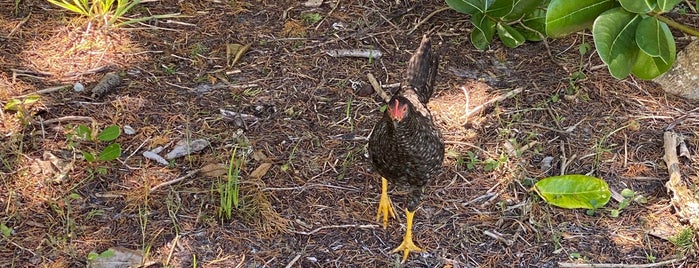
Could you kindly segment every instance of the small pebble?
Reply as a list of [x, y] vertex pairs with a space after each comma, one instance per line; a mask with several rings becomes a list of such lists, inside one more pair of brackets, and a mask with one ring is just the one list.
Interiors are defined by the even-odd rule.
[[134, 135], [136, 132], [132, 127], [128, 125], [124, 125], [123, 130], [125, 134], [130, 135]]
[[81, 92], [85, 90], [85, 89], [84, 85], [79, 82], [78, 82], [74, 84], [73, 89], [76, 92]]
[[356, 90], [356, 94], [361, 97], [365, 97], [369, 96], [374, 93], [374, 91], [373, 87], [369, 84], [365, 84], [360, 88]]

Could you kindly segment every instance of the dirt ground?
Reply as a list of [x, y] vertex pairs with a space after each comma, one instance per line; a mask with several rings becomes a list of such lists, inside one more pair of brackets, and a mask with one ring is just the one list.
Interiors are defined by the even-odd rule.
[[[579, 45], [593, 42], [589, 33], [508, 49], [495, 40], [488, 51], [476, 51], [469, 42], [469, 17], [446, 9], [429, 18], [429, 14], [447, 5], [442, 1], [326, 1], [319, 7], [306, 7], [299, 1], [158, 1], [139, 4], [128, 16], [180, 13], [176, 18], [152, 20], [115, 29], [88, 28], [85, 20], [40, 0], [0, 2], [0, 101], [4, 104], [23, 95], [62, 85], [70, 87], [41, 93], [39, 101], [19, 111], [3, 110], [0, 114], [0, 222], [13, 231], [0, 237], [1, 267], [85, 267], [88, 253], [119, 247], [141, 251], [153, 267], [400, 267], [400, 256], [389, 252], [399, 244], [405, 229], [403, 212], [383, 230], [375, 218], [380, 188], [379, 176], [372, 171], [366, 153], [366, 139], [381, 114], [382, 99], [371, 91], [366, 74], [373, 74], [382, 85], [401, 83], [408, 60], [424, 34], [428, 32], [441, 59], [435, 94], [430, 106], [447, 145], [443, 172], [429, 183], [415, 218], [415, 242], [426, 251], [409, 256], [404, 267], [590, 267], [598, 263], [654, 266], [665, 260], [665, 267], [697, 267], [694, 240], [683, 246], [673, 239], [684, 227], [675, 215], [664, 184], [668, 176], [663, 159], [663, 130], [670, 128], [686, 137], [691, 152], [698, 148], [696, 103], [667, 95], [653, 83], [629, 78], [620, 81], [611, 77], [595, 53], [579, 54]], [[590, 217], [584, 210], [567, 210], [549, 206], [529, 190], [537, 179], [560, 174], [588, 174], [603, 178], [617, 193], [626, 187], [648, 198], [645, 204], [633, 203], [614, 219], [608, 211], [619, 204], [614, 200]], [[123, 134], [116, 140], [124, 151], [116, 161], [87, 163], [81, 151], [99, 152], [106, 144], [74, 140], [68, 133], [80, 123], [100, 130], [108, 125], [131, 126], [136, 134]], [[215, 164], [228, 165], [234, 149], [241, 167], [240, 206], [229, 221], [219, 218], [221, 178], [199, 169]], [[142, 157], [144, 151], [196, 138], [211, 142], [203, 151], [162, 164]], [[117, 72], [123, 80], [115, 91], [99, 97], [71, 89], [77, 81], [90, 88], [109, 71]], [[382, 57], [360, 58], [328, 56], [328, 49], [380, 49]], [[251, 45], [234, 65], [227, 63], [227, 47], [232, 44]], [[406, 190], [394, 184], [389, 190], [397, 212], [403, 211]], [[683, 175], [696, 178], [697, 158], [682, 159]], [[40, 166], [51, 155], [68, 166], [62, 177], [55, 166]], [[224, 119], [221, 109], [249, 116]], [[489, 101], [509, 93], [513, 96], [494, 103]], [[689, 40], [677, 33], [679, 45]], [[579, 69], [585, 77], [573, 76]]]

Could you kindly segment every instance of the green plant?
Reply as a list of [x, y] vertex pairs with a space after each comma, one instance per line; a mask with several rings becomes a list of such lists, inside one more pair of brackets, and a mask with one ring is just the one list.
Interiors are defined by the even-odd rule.
[[301, 13], [301, 18], [305, 24], [312, 25], [322, 20], [322, 16], [318, 13], [303, 13], [302, 15]]
[[[92, 129], [84, 125], [78, 125], [70, 132], [67, 135], [69, 141], [68, 145], [69, 149], [76, 149], [76, 141], [81, 140], [92, 142], [109, 142], [118, 138], [121, 134], [121, 130], [119, 126], [113, 125], [107, 127], [100, 132], [95, 137], [93, 134]], [[81, 150], [84, 158], [87, 162], [103, 161], [105, 162], [114, 160], [121, 155], [121, 148], [119, 143], [114, 142], [103, 148], [96, 157], [94, 153], [87, 150]], [[98, 173], [103, 171], [98, 169]]]
[[596, 50], [614, 77], [621, 79], [631, 74], [643, 79], [652, 79], [668, 70], [674, 62], [676, 53], [675, 42], [668, 25], [692, 35], [699, 36], [696, 30], [671, 20], [661, 15], [670, 12], [681, 0], [591, 0], [581, 1], [551, 0], [546, 16], [546, 25], [547, 35], [551, 37], [561, 37], [591, 27]]
[[228, 167], [227, 179], [225, 185], [219, 185], [218, 189], [220, 197], [219, 217], [225, 216], [225, 219], [230, 219], [232, 216], [232, 207], [239, 209], [239, 174], [243, 163], [243, 159], [236, 159], [237, 145], [232, 152], [230, 161]]
[[691, 249], [692, 249], [694, 242], [694, 233], [692, 229], [688, 227], [683, 229], [682, 230], [671, 237], [668, 238], [669, 241], [683, 253]]
[[675, 28], [690, 35], [699, 36], [699, 31], [663, 16], [674, 8], [682, 0], [582, 0], [578, 1], [564, 0], [444, 0], [454, 10], [471, 15], [471, 22], [474, 27], [470, 35], [472, 44], [478, 49], [485, 50], [493, 39], [496, 31], [502, 43], [508, 47], [517, 47], [525, 41], [538, 41], [546, 37], [558, 38], [586, 29], [591, 28], [596, 51], [614, 77], [622, 79], [632, 74], [642, 79], [652, 79], [667, 71], [674, 63], [676, 51], [675, 41], [668, 27]]
[[50, 3], [62, 8], [68, 10], [86, 17], [91, 21], [89, 22], [95, 21], [103, 24], [103, 26], [109, 27], [113, 26], [116, 27], [153, 19], [169, 18], [178, 16], [180, 14], [172, 14], [154, 15], [145, 17], [129, 19], [124, 18], [125, 14], [142, 1], [140, 0], [74, 0], [70, 1], [66, 0], [45, 0]]
[[496, 32], [505, 46], [513, 48], [523, 44], [525, 40], [532, 41], [540, 41], [544, 39], [545, 27], [545, 7], [549, 0], [446, 0], [447, 5], [453, 9], [459, 12], [471, 15], [471, 22], [474, 27], [470, 35], [471, 43], [477, 48], [485, 51], [493, 39]]
[[466, 166], [468, 170], [472, 170], [475, 169], [476, 165], [481, 163], [481, 161], [473, 152], [469, 151], [467, 153], [468, 157], [468, 161], [466, 162]]
[[621, 193], [621, 194], [623, 198], [620, 202], [617, 209], [613, 209], [610, 211], [611, 215], [611, 217], [615, 218], [618, 217], [621, 211], [626, 208], [633, 202], [635, 202], [640, 204], [644, 204], [648, 201], [647, 200], [644, 196], [640, 195], [636, 195], [636, 194], [633, 190], [627, 189], [623, 189]]
[[30, 113], [29, 109], [34, 103], [38, 102], [40, 98], [39, 95], [31, 95], [21, 99], [17, 98], [11, 99], [7, 102], [3, 108], [7, 111], [12, 111], [16, 112], [16, 117], [21, 121], [23, 125], [28, 125], [32, 118], [31, 111]]

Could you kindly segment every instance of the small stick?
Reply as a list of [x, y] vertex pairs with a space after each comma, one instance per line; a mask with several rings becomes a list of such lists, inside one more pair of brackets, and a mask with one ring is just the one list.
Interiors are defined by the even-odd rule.
[[201, 169], [197, 169], [197, 170], [190, 171], [190, 172], [183, 176], [172, 180], [161, 183], [155, 186], [150, 189], [150, 192], [152, 192], [157, 189], [161, 187], [173, 184], [181, 181], [185, 179], [190, 178], [197, 174], [200, 170]]
[[335, 50], [329, 50], [325, 53], [333, 57], [359, 57], [364, 58], [377, 59], [381, 57], [383, 53], [379, 50], [373, 49], [337, 49]]
[[519, 87], [503, 95], [501, 95], [482, 104], [470, 110], [468, 114], [466, 114], [467, 119], [471, 114], [474, 114], [485, 108], [487, 106], [489, 106], [496, 102], [504, 100], [522, 92], [524, 88], [520, 87]]
[[37, 124], [50, 124], [63, 122], [68, 121], [88, 121], [92, 122], [96, 121], [91, 117], [81, 116], [66, 116], [64, 117], [63, 117], [52, 119], [45, 120], [37, 122], [34, 123]]
[[439, 9], [434, 11], [427, 16], [422, 20], [417, 23], [408, 33], [408, 35], [409, 35], [415, 31], [420, 26], [425, 23], [430, 19], [437, 14], [446, 10], [450, 9], [450, 7], [446, 6], [448, 7], [443, 7]]
[[367, 77], [370, 83], [379, 96], [387, 103], [389, 102], [391, 98], [382, 88], [379, 83], [376, 79], [371, 73], [367, 73]]
[[299, 254], [295, 256], [285, 267], [286, 268], [291, 268], [298, 260], [303, 255]]
[[617, 264], [607, 263], [590, 264], [588, 263], [572, 263], [560, 262], [558, 263], [559, 267], [576, 268], [640, 268], [659, 267], [663, 267], [666, 265], [685, 260], [687, 257], [681, 259], [677, 258], [659, 262], [647, 264], [623, 264], [615, 263]]
[[297, 234], [306, 235], [311, 235], [320, 231], [324, 229], [346, 228], [358, 228], [362, 229], [365, 228], [374, 229], [379, 227], [379, 225], [370, 224], [366, 225], [348, 224], [344, 225], [338, 225], [322, 226], [313, 230], [309, 232], [304, 232], [294, 231], [290, 231]]
[[35, 92], [22, 95], [16, 96], [16, 98], [20, 98], [25, 97], [32, 95], [39, 94], [43, 94], [55, 92], [63, 89], [71, 87], [73, 85], [63, 85], [59, 86], [51, 87], [39, 90]]

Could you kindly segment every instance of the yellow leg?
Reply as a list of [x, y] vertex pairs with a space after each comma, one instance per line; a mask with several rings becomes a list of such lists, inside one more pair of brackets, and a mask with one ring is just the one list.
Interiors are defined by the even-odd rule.
[[406, 209], [406, 222], [407, 220], [406, 232], [404, 236], [403, 241], [398, 247], [391, 252], [392, 253], [403, 251], [403, 257], [402, 261], [404, 262], [407, 258], [410, 252], [422, 252], [423, 250], [415, 245], [412, 239], [412, 229], [414, 213]]
[[381, 216], [383, 216], [383, 226], [386, 230], [388, 219], [388, 215], [390, 214], [392, 218], [395, 218], [395, 213], [392, 207], [390, 199], [387, 192], [388, 185], [388, 181], [384, 178], [382, 178], [382, 190], [376, 217], [377, 221], [381, 219]]

